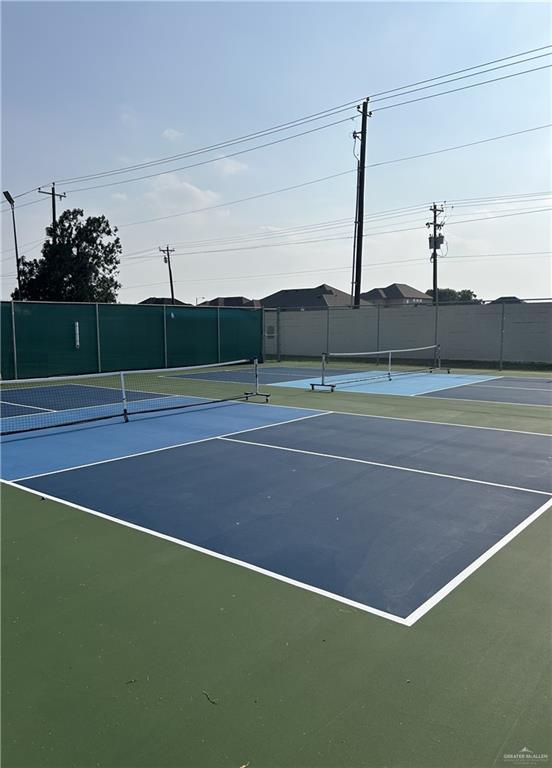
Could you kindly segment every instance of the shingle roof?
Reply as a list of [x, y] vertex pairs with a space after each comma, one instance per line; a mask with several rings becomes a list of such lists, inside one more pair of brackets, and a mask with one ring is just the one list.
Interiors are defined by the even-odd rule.
[[315, 308], [325, 308], [333, 306], [349, 306], [351, 302], [350, 294], [326, 284], [322, 284], [313, 288], [289, 289], [282, 290], [261, 299], [261, 303], [263, 307], [272, 308], [286, 308], [301, 307], [314, 309]]
[[364, 300], [384, 299], [422, 299], [429, 300], [432, 298], [427, 294], [406, 284], [393, 283], [386, 287], [373, 289], [360, 295]]
[[[150, 297], [138, 303], [140, 304], [147, 304], [170, 305], [173, 303], [170, 297]], [[173, 300], [175, 305], [192, 306], [191, 304], [188, 304], [177, 299]]]
[[204, 302], [199, 306], [211, 306], [218, 307], [216, 306], [237, 307], [253, 307], [260, 306], [260, 301], [249, 299], [243, 296], [235, 296], [233, 297], [218, 297]]

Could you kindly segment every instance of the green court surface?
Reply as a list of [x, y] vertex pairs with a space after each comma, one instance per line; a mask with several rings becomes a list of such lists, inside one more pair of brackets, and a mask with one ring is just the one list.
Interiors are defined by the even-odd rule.
[[[552, 740], [550, 736], [550, 514], [544, 514], [481, 567], [412, 627], [402, 626], [273, 579], [3, 484], [2, 488], [3, 726], [3, 767], [8, 768], [86, 768], [93, 766], [116, 768], [362, 768], [483, 768], [521, 763], [514, 756], [526, 748], [552, 762]], [[549, 409], [491, 403], [318, 393], [272, 387], [272, 404], [350, 412], [536, 432], [552, 432]], [[187, 382], [189, 395], [224, 396], [224, 383]]]

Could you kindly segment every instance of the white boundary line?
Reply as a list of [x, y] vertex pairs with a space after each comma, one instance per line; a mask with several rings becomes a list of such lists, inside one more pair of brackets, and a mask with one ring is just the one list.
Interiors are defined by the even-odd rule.
[[[461, 384], [452, 383], [438, 389], [427, 390], [423, 392], [415, 393], [409, 396], [421, 396], [427, 393], [434, 392], [438, 392], [445, 391], [449, 389], [458, 388], [468, 386], [478, 386], [477, 382], [472, 381]], [[502, 377], [496, 376], [490, 376], [488, 377], [481, 377], [480, 380], [489, 381], [497, 380]], [[453, 376], [456, 374], [449, 374]]]
[[[420, 419], [401, 417], [334, 410], [327, 410], [326, 413], [339, 415], [354, 416], [365, 418], [382, 419], [405, 422], [429, 424], [440, 426], [456, 427], [464, 429], [474, 429], [487, 430], [534, 436], [534, 435], [552, 438], [552, 433], [544, 433], [478, 425], [463, 424], [459, 424], [448, 422], [441, 422], [424, 419]], [[270, 403], [270, 407], [283, 408], [291, 408], [295, 410], [304, 410], [309, 411], [322, 410], [307, 406], [289, 405], [274, 403]], [[474, 402], [457, 398], [438, 398], [452, 400], [457, 403]], [[250, 402], [248, 404], [262, 407], [266, 407], [265, 403]], [[502, 405], [498, 401], [479, 401], [488, 404]], [[320, 393], [318, 394], [325, 395], [330, 393]]]
[[384, 468], [442, 478], [517, 491], [542, 495], [552, 498], [552, 492], [549, 492], [488, 481], [419, 469], [399, 465], [395, 465], [363, 459], [317, 452], [301, 449], [282, 446], [238, 439], [228, 436], [221, 436], [217, 439], [227, 442], [237, 443], [271, 449], [320, 457]]
[[431, 597], [408, 616], [405, 621], [406, 625], [410, 627], [427, 613], [499, 551], [515, 538], [524, 530], [548, 510], [552, 507], [552, 498], [526, 518], [450, 581]]
[[335, 594], [290, 578], [247, 562], [205, 548], [194, 544], [112, 516], [36, 490], [19, 485], [14, 481], [0, 480], [0, 482], [33, 495], [55, 502], [134, 530], [172, 543], [247, 569], [275, 579], [285, 583], [322, 596], [405, 626], [409, 626], [406, 619], [394, 615]]
[[[8, 404], [14, 406], [36, 410], [40, 411], [56, 413], [58, 412], [54, 409], [48, 409], [36, 406], [27, 405], [19, 403], [13, 403], [15, 402], [5, 400], [0, 398], [0, 404]], [[14, 417], [26, 415], [28, 414], [19, 414]], [[14, 418], [13, 416], [11, 417], [3, 417], [6, 418]]]
[[475, 387], [484, 386], [484, 389], [493, 389], [495, 388], [508, 389], [530, 391], [534, 391], [547, 392], [552, 394], [552, 388], [524, 387], [504, 385], [492, 385], [486, 386], [475, 383], [471, 385]]
[[[471, 398], [460, 398], [440, 397], [437, 399], [443, 400], [479, 403], [482, 403], [487, 405], [491, 404], [496, 405], [509, 405], [525, 407], [551, 408], [552, 406], [544, 404], [525, 403], [493, 400], [482, 400]], [[426, 398], [432, 397], [428, 394], [422, 394], [417, 397]], [[436, 393], [447, 390], [433, 390]]]
[[329, 414], [323, 411], [312, 414], [282, 421], [271, 424], [266, 424], [242, 430], [234, 431], [220, 435], [211, 436], [169, 445], [125, 455], [101, 460], [36, 474], [17, 478], [11, 481], [5, 481], [16, 483], [53, 474], [59, 474], [79, 469], [113, 462], [126, 460], [140, 456], [174, 449], [187, 446], [224, 438], [231, 435], [242, 434], [274, 426], [279, 426], [298, 421], [314, 418]]

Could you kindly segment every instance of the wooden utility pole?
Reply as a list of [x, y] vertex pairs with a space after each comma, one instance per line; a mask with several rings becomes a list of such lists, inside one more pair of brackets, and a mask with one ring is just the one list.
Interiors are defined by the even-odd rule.
[[433, 304], [435, 308], [434, 315], [434, 344], [438, 345], [438, 325], [439, 305], [438, 282], [438, 251], [442, 244], [444, 239], [442, 234], [438, 234], [445, 224], [437, 221], [438, 214], [444, 213], [444, 207], [438, 207], [434, 202], [430, 209], [433, 214], [433, 221], [426, 223], [427, 228], [432, 227], [433, 234], [429, 236], [429, 246], [432, 254], [430, 259], [433, 265]]
[[357, 193], [355, 217], [355, 232], [353, 258], [354, 266], [354, 279], [353, 306], [357, 309], [360, 305], [360, 300], [362, 273], [363, 237], [364, 211], [365, 179], [366, 154], [367, 136], [367, 119], [372, 114], [368, 112], [368, 98], [363, 101], [361, 106], [357, 108], [362, 115], [360, 132], [355, 131], [352, 137], [360, 139], [360, 154], [357, 169]]
[[173, 253], [175, 249], [170, 249], [168, 244], [165, 248], [159, 247], [159, 251], [164, 254], [164, 261], [168, 266], [169, 278], [170, 282], [171, 300], [171, 304], [174, 305], [175, 303], [173, 281], [172, 270], [171, 265], [170, 254]]
[[57, 240], [57, 236], [56, 229], [57, 225], [56, 208], [56, 197], [61, 199], [66, 197], [66, 193], [56, 193], [55, 188], [55, 182], [52, 183], [51, 191], [45, 191], [40, 188], [38, 190], [39, 193], [44, 194], [51, 196], [52, 202], [52, 242], [55, 244]]

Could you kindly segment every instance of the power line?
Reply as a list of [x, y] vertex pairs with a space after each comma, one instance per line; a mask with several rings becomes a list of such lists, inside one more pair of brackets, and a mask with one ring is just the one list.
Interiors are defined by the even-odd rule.
[[[123, 173], [163, 163], [171, 162], [182, 158], [217, 150], [229, 146], [246, 141], [260, 138], [275, 132], [294, 128], [312, 121], [329, 117], [352, 108], [366, 97], [359, 98], [343, 104], [323, 110], [265, 129], [187, 152], [121, 168], [90, 174], [59, 179], [59, 183], [70, 183]], [[382, 101], [380, 97], [393, 98], [398, 98], [406, 94], [398, 92], [413, 92], [407, 89], [432, 83], [434, 88], [446, 83], [443, 82], [447, 78], [467, 72], [473, 72], [472, 77], [490, 70], [479, 72], [474, 72], [492, 64], [496, 64], [550, 49], [552, 45], [546, 45], [489, 61], [444, 74], [371, 94], [371, 100]], [[523, 59], [504, 66], [512, 66], [540, 57], [536, 56], [531, 59]], [[35, 191], [37, 187], [15, 196], [20, 197]], [[380, 110], [394, 106], [401, 106], [397, 104], [379, 108]]]
[[[119, 229], [131, 226], [135, 226], [208, 211], [242, 203], [293, 190], [330, 180], [352, 173], [356, 173], [356, 168], [346, 171], [312, 180], [303, 183], [266, 192], [227, 202], [173, 214], [128, 223], [119, 225]], [[378, 167], [430, 155], [443, 153], [483, 143], [488, 143], [517, 135], [550, 127], [551, 123], [527, 129], [484, 139], [457, 146], [445, 148], [407, 157], [395, 158], [368, 164], [367, 167]]]
[[483, 81], [477, 83], [473, 83], [468, 85], [434, 94], [429, 95], [377, 108], [371, 111], [374, 113], [426, 100], [461, 91], [504, 80], [542, 70], [549, 69], [552, 65], [543, 65], [545, 66], [533, 68], [519, 72]]

